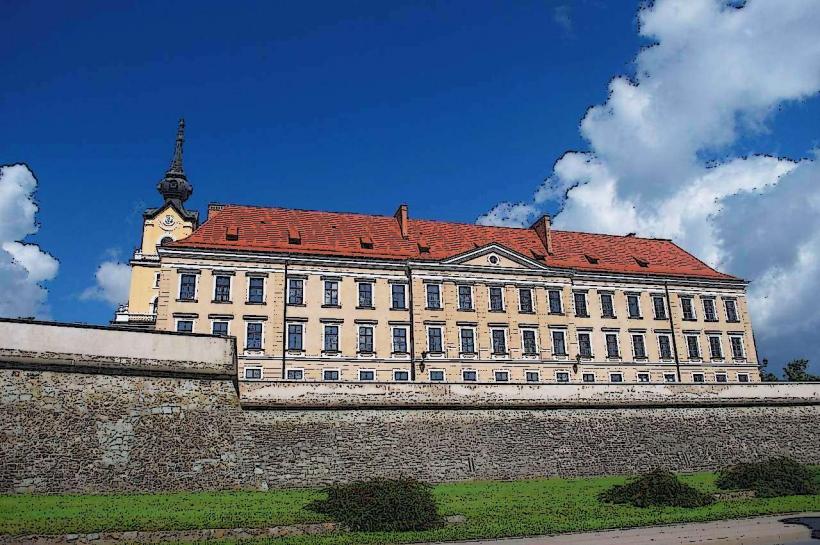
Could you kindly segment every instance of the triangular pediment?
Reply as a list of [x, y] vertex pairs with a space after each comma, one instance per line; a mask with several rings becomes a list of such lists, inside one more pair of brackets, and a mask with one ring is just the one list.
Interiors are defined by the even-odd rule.
[[497, 243], [491, 243], [443, 260], [442, 264], [512, 269], [516, 268], [525, 269], [540, 269], [545, 265], [533, 259], [523, 255]]

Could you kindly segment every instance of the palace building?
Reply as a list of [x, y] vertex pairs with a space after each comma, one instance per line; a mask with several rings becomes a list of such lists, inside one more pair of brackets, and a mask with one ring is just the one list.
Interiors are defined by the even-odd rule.
[[746, 281], [714, 270], [669, 240], [555, 230], [545, 215], [528, 228], [491, 227], [412, 218], [407, 206], [401, 204], [393, 215], [371, 215], [222, 204], [210, 204], [204, 221], [184, 204], [193, 190], [183, 170], [184, 122], [180, 122], [172, 164], [157, 187], [165, 202], [145, 211], [141, 245], [133, 254], [129, 302], [116, 313], [114, 325], [236, 337], [239, 380], [292, 381], [495, 383], [569, 383], [758, 382], [757, 359], [746, 300]]

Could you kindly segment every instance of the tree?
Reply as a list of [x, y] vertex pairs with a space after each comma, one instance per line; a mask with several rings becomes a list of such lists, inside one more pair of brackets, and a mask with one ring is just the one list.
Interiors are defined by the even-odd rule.
[[807, 368], [810, 360], [805, 359], [796, 359], [789, 362], [784, 368], [784, 373], [788, 381], [793, 382], [807, 382], [820, 381], [820, 376], [815, 375], [808, 373]]
[[779, 381], [778, 377], [774, 373], [767, 371], [768, 363], [768, 359], [764, 358], [759, 365], [759, 372], [761, 381], [766, 382], [775, 382]]

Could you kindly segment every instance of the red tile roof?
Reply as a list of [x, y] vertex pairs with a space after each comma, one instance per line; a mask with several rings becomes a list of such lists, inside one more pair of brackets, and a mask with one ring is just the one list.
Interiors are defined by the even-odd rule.
[[[732, 280], [737, 278], [716, 271], [668, 240], [552, 230], [553, 255], [548, 255], [544, 244], [533, 229], [523, 228], [495, 227], [427, 220], [409, 219], [408, 239], [403, 239], [396, 218], [387, 216], [231, 205], [225, 205], [221, 210], [214, 212], [190, 237], [168, 244], [175, 247], [374, 258], [380, 259], [440, 261], [492, 243], [499, 244], [530, 259], [546, 255], [545, 264], [554, 267], [603, 272], [682, 276]], [[238, 227], [238, 239], [231, 236]], [[297, 236], [299, 243], [291, 243]]]

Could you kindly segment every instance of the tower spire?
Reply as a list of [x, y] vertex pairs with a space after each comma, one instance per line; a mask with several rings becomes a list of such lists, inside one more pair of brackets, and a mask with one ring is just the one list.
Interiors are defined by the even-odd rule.
[[177, 133], [174, 154], [170, 165], [163, 178], [156, 187], [165, 200], [165, 202], [172, 202], [182, 209], [184, 203], [194, 191], [184, 172], [183, 161], [184, 130], [185, 126], [184, 118], [180, 118]]

